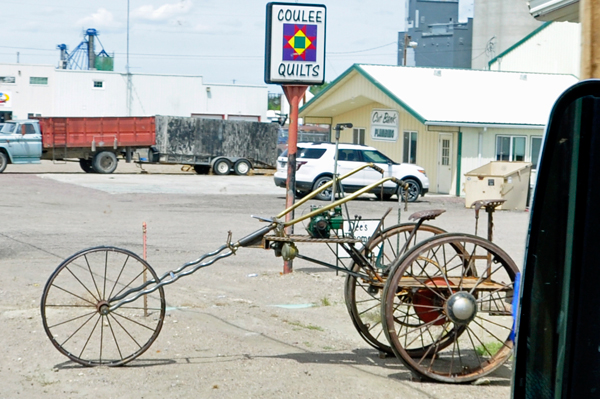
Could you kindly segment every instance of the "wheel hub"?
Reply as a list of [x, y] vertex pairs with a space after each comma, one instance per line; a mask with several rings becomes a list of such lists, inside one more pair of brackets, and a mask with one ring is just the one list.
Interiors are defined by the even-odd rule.
[[449, 297], [444, 306], [445, 312], [450, 320], [456, 324], [465, 325], [473, 320], [477, 313], [477, 305], [475, 297], [473, 295], [466, 292], [457, 292]]
[[108, 302], [106, 301], [100, 301], [97, 305], [96, 304], [98, 313], [104, 316], [108, 315], [110, 312], [110, 307]]

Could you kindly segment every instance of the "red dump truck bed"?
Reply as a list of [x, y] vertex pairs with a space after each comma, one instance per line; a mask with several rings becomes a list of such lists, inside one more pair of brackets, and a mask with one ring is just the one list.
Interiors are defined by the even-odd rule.
[[44, 117], [38, 118], [42, 134], [43, 148], [111, 147], [148, 147], [154, 145], [156, 137], [154, 117]]

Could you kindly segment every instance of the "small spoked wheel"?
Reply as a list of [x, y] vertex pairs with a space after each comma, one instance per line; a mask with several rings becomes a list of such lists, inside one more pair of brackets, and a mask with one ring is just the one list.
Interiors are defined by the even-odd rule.
[[[366, 342], [374, 348], [386, 353], [393, 354], [392, 349], [388, 343], [382, 328], [381, 306], [381, 300], [384, 282], [379, 282], [366, 278], [361, 278], [348, 274], [345, 283], [345, 300], [348, 311], [355, 327]], [[416, 224], [411, 223], [397, 225], [384, 230], [374, 237], [370, 244], [363, 252], [374, 269], [385, 279], [384, 272], [396, 259], [409, 248], [420, 242], [437, 234], [446, 233], [442, 229], [427, 225], [421, 225], [411, 239], [410, 235]], [[354, 273], [366, 274], [362, 264], [354, 263], [350, 267]]]
[[473, 381], [500, 367], [511, 356], [513, 345], [513, 324], [512, 305], [515, 280], [518, 270], [513, 260], [498, 246], [480, 237], [463, 234], [448, 233], [433, 237], [413, 247], [395, 264], [386, 282], [382, 301], [383, 329], [395, 355], [420, 376], [438, 381], [456, 383]]
[[44, 289], [41, 302], [41, 312], [44, 329], [53, 344], [59, 351], [72, 360], [86, 366], [117, 366], [122, 365], [136, 358], [146, 351], [157, 337], [162, 327], [165, 315], [165, 305], [164, 292], [162, 287], [133, 301], [111, 310], [111, 299], [133, 288], [138, 287], [151, 280], [158, 281], [158, 277], [148, 263], [130, 251], [113, 247], [96, 247], [79, 252], [62, 262], [49, 279]]

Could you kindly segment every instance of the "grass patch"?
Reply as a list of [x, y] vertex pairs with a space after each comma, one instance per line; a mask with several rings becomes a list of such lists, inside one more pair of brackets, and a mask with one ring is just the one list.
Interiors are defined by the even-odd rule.
[[306, 325], [299, 322], [297, 322], [285, 321], [290, 325], [306, 329], [320, 331], [324, 331], [322, 327], [317, 326], [310, 324]]
[[489, 343], [477, 346], [475, 349], [478, 355], [483, 356], [492, 356], [494, 355], [505, 346], [500, 342], [491, 342], [493, 343]]
[[321, 301], [321, 306], [331, 306], [331, 303], [328, 297], [325, 297], [321, 298], [320, 303]]

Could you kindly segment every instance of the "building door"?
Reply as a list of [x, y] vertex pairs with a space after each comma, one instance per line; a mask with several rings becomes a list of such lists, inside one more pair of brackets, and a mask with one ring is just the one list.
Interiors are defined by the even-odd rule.
[[452, 181], [452, 134], [444, 133], [439, 133], [438, 146], [437, 192], [443, 194], [449, 194]]

